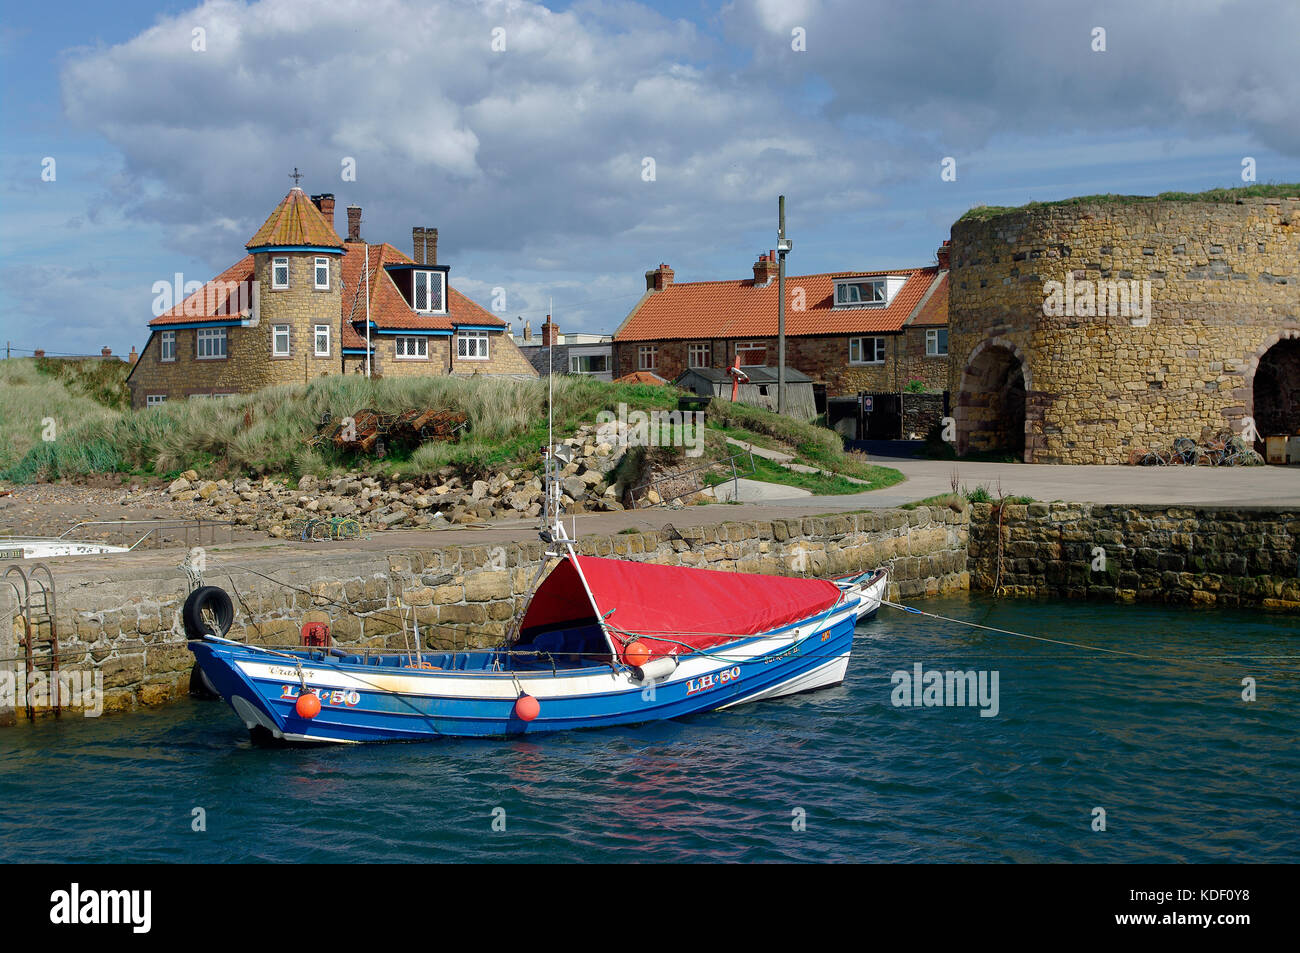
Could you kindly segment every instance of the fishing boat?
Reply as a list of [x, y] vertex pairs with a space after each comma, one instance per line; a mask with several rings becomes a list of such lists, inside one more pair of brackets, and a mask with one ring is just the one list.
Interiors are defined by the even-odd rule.
[[[887, 592], [886, 569], [831, 580], [769, 576], [580, 556], [558, 522], [548, 537], [558, 561], [534, 592], [511, 640], [497, 648], [451, 652], [419, 650], [361, 653], [336, 647], [264, 648], [226, 639], [232, 613], [211, 586], [194, 591], [185, 612], [190, 647], [209, 686], [232, 707], [255, 738], [287, 742], [413, 741], [456, 736], [507, 736], [669, 719], [837, 685], [845, 679], [856, 623], [873, 617]], [[217, 632], [201, 628], [215, 616], [190, 602], [215, 599], [219, 604]]]

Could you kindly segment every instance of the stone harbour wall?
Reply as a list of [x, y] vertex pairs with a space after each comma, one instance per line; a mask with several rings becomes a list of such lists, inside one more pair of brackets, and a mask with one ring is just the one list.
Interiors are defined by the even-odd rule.
[[[364, 551], [223, 563], [220, 552], [209, 553], [204, 582], [227, 589], [236, 607], [230, 638], [261, 645], [296, 645], [303, 622], [328, 620], [335, 643], [345, 646], [404, 649], [401, 620], [404, 607], [408, 627], [418, 623], [423, 646], [440, 649], [489, 646], [500, 641], [523, 605], [544, 555], [540, 541], [491, 547], [449, 546], [436, 549], [393, 549], [386, 553]], [[967, 589], [967, 514], [944, 507], [922, 508], [759, 522], [749, 521], [582, 538], [576, 547], [581, 554], [744, 572], [825, 577], [889, 564], [892, 570], [891, 598], [909, 598]], [[189, 587], [180, 569], [113, 569], [103, 561], [56, 565], [58, 592], [57, 623], [62, 669], [102, 675], [105, 712], [121, 712], [164, 702], [188, 691], [193, 659], [186, 646], [180, 613]], [[6, 672], [21, 671], [13, 595], [5, 586], [0, 598], [0, 652]], [[26, 720], [22, 709], [0, 695], [0, 724]]]
[[1077, 504], [1006, 505], [1000, 517], [994, 504], [983, 503], [970, 508], [971, 588], [1016, 597], [1048, 597], [1300, 611], [1300, 511], [1262, 508], [1238, 508]]

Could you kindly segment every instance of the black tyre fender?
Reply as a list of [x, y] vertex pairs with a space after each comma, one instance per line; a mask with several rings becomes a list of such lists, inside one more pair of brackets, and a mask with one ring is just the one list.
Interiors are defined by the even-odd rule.
[[[182, 612], [182, 619], [187, 638], [199, 640], [210, 634], [225, 637], [233, 622], [234, 613], [233, 604], [229, 596], [223, 589], [213, 586], [203, 586], [193, 591], [185, 601]], [[204, 612], [210, 612], [215, 619], [218, 631], [212, 632], [204, 616]]]
[[221, 697], [197, 661], [192, 668], [189, 687], [189, 694], [205, 700], [216, 700]]

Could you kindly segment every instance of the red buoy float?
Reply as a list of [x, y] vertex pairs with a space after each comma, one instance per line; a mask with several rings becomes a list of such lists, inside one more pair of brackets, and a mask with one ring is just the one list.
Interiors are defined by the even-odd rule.
[[520, 695], [515, 703], [514, 712], [519, 719], [526, 722], [531, 722], [537, 717], [540, 711], [540, 704], [536, 698], [525, 693]]
[[299, 696], [295, 704], [295, 710], [298, 716], [305, 719], [311, 719], [318, 715], [321, 710], [321, 703], [319, 698], [315, 693], [309, 692], [303, 692]]
[[644, 643], [639, 640], [633, 640], [626, 645], [624, 649], [624, 659], [627, 664], [634, 667], [640, 667], [646, 664], [650, 660], [651, 654], [650, 650]]

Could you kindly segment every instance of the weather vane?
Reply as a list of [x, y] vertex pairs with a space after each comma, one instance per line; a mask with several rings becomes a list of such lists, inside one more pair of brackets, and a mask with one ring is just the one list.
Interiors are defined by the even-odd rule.
[[303, 174], [299, 172], [295, 165], [294, 171], [288, 176], [295, 180], [295, 187], [297, 187], [299, 179], [303, 177]]

